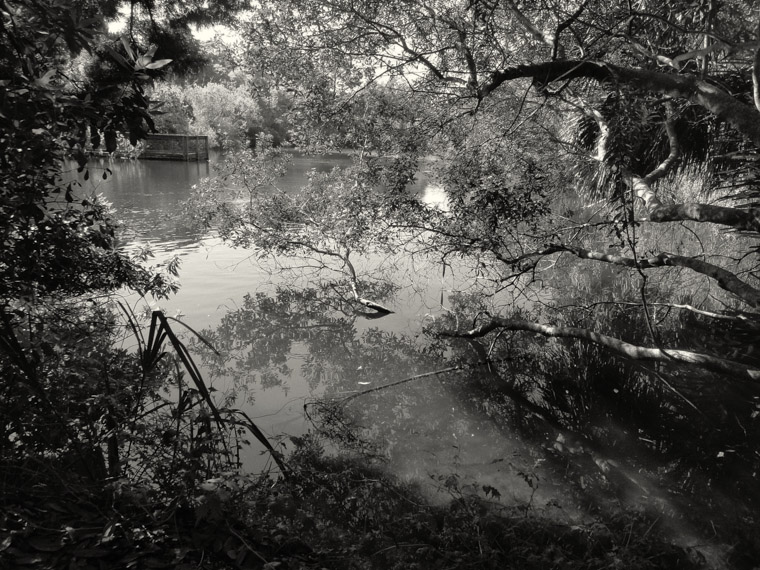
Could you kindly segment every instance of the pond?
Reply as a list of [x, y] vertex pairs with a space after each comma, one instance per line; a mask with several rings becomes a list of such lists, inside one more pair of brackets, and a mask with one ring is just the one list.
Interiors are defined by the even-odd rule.
[[[213, 174], [213, 164], [139, 160], [103, 161], [91, 163], [88, 181], [78, 176], [86, 191], [100, 192], [113, 206], [124, 227], [125, 247], [149, 244], [157, 262], [173, 254], [181, 258], [179, 293], [166, 300], [149, 299], [152, 308], [178, 317], [194, 329], [205, 331], [224, 347], [234, 364], [207, 370], [208, 379], [220, 393], [238, 393], [239, 404], [269, 437], [298, 436], [313, 427], [304, 414], [304, 402], [322, 395], [340, 396], [443, 367], [441, 363], [423, 357], [419, 350], [410, 350], [405, 343], [419, 347], [422, 322], [440, 312], [445, 295], [457, 285], [440, 267], [422, 265], [375, 260], [381, 271], [389, 264], [403, 286], [392, 300], [394, 313], [378, 320], [360, 317], [331, 316], [330, 326], [343, 332], [338, 335], [316, 334], [326, 330], [319, 309], [321, 300], [312, 296], [308, 279], [298, 286], [308, 291], [298, 299], [300, 289], [282, 290], [292, 276], [275, 265], [258, 262], [253, 252], [227, 246], [211, 234], [198, 235], [177, 215], [182, 202], [188, 198], [191, 188], [200, 178]], [[285, 190], [298, 191], [310, 170], [325, 171], [352, 163], [348, 155], [308, 156], [294, 154], [287, 174], [277, 184]], [[413, 189], [425, 202], [442, 204], [442, 192], [424, 179], [424, 173]], [[245, 460], [251, 470], [262, 469], [267, 461], [255, 444]], [[275, 311], [282, 310], [285, 295], [291, 315], [286, 315], [278, 330], [267, 327]], [[462, 426], [472, 444], [481, 428]], [[439, 404], [450, 414], [457, 409], [457, 403], [447, 400]], [[444, 460], [428, 441], [429, 454], [437, 464]], [[127, 298], [139, 313], [146, 301]], [[312, 327], [309, 335], [297, 334], [305, 326]], [[360, 348], [358, 352], [346, 349], [346, 342]], [[418, 465], [407, 466], [412, 472], [424, 469]], [[409, 386], [396, 389], [400, 393], [415, 389]], [[101, 175], [107, 167], [111, 172], [104, 181]], [[431, 433], [419, 436], [436, 441]], [[242, 357], [246, 350], [260, 353]], [[454, 439], [464, 436], [452, 433]]]
[[[381, 456], [395, 473], [411, 481], [426, 482], [444, 500], [465, 492], [483, 493], [509, 504], [531, 505], [558, 519], [578, 520], [584, 510], [578, 500], [593, 479], [600, 480], [605, 459], [585, 451], [588, 473], [575, 474], [577, 484], [571, 492], [562, 461], [552, 461], [553, 453], [575, 453], [573, 443], [558, 438], [558, 432], [543, 425], [530, 442], [492, 419], [498, 413], [530, 417], [529, 408], [488, 399], [488, 389], [501, 390], [497, 376], [477, 364], [480, 356], [469, 346], [453, 347], [423, 334], [423, 325], [445, 314], [452, 294], [471, 285], [459, 279], [457, 268], [411, 259], [365, 259], [364, 271], [385, 272], [400, 287], [389, 303], [395, 313], [378, 319], [338, 311], [329, 288], [307, 278], [293, 281], [293, 273], [281, 269], [293, 260], [260, 261], [253, 251], [231, 248], [210, 234], [198, 235], [183, 222], [180, 207], [199, 178], [212, 174], [213, 164], [137, 160], [94, 163], [84, 190], [100, 192], [112, 204], [125, 227], [125, 247], [149, 244], [158, 260], [174, 254], [181, 257], [181, 290], [167, 301], [150, 300], [151, 307], [177, 317], [209, 339], [223, 356], [215, 358], [198, 343], [191, 343], [196, 358], [204, 360], [203, 372], [219, 398], [230, 397], [231, 406], [244, 410], [273, 442], [292, 450], [292, 440], [316, 429], [327, 430], [346, 444]], [[626, 495], [611, 498], [635, 506], [646, 500], [679, 521], [678, 507], [641, 474], [615, 466]], [[340, 155], [314, 157], [294, 154], [290, 169], [279, 185], [296, 192], [310, 170], [325, 171], [350, 164], [350, 156]], [[242, 456], [246, 468], [257, 472], [272, 465], [257, 441]], [[421, 174], [413, 190], [423, 201], [444, 205], [442, 193]], [[681, 520], [674, 531], [686, 542], [692, 540], [688, 526]], [[338, 406], [320, 405], [319, 399], [332, 401], [367, 392]], [[126, 297], [138, 312], [146, 301]], [[361, 439], [344, 427], [359, 424]], [[107, 168], [113, 172], [104, 180], [99, 174]], [[390, 388], [368, 393], [377, 387], [396, 383]], [[505, 411], [494, 413], [493, 406], [503, 406]], [[452, 362], [452, 350], [461, 355]]]

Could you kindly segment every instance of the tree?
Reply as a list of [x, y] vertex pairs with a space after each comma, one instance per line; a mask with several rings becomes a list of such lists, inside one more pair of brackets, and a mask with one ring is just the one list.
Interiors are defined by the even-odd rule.
[[208, 83], [204, 85], [190, 85], [183, 90], [185, 99], [190, 106], [193, 117], [189, 127], [192, 134], [208, 135], [214, 148], [224, 149], [243, 146], [247, 143], [246, 135], [249, 128], [261, 120], [257, 103], [244, 86], [230, 87], [217, 83]]
[[[229, 430], [218, 429], [222, 419], [186, 350], [160, 312], [154, 313], [146, 340], [130, 313], [126, 317], [138, 353], [123, 348], [125, 325], [114, 310], [112, 291], [127, 286], [144, 293], [167, 294], [174, 286], [125, 252], [117, 241], [118, 224], [109, 206], [94, 196], [81, 195], [70, 171], [83, 172], [85, 180], [96, 171], [88, 166], [89, 151], [102, 145], [111, 153], [121, 133], [135, 142], [154, 128], [143, 89], [170, 61], [155, 58], [157, 46], [138, 46], [127, 38], [109, 38], [102, 33], [105, 22], [114, 16], [118, 3], [13, 0], [0, 4], [0, 328], [0, 493], [2, 504], [0, 567], [14, 567], [28, 563], [42, 567], [87, 566], [86, 556], [99, 558], [98, 565], [114, 566], [179, 564], [186, 554], [179, 541], [197, 547], [199, 540], [179, 539], [180, 531], [158, 545], [148, 527], [181, 525], [180, 505], [192, 495], [199, 496], [201, 480], [238, 465], [225, 437], [235, 438], [246, 428], [267, 441], [250, 420], [233, 413]], [[75, 59], [86, 53], [96, 76], [83, 74]], [[168, 400], [160, 393], [168, 380], [173, 380], [180, 397]], [[107, 537], [108, 548], [87, 552], [94, 536]], [[87, 536], [69, 536], [66, 529], [89, 527]], [[148, 535], [151, 541], [136, 556], [134, 548]], [[173, 363], [164, 346], [168, 340], [178, 357]], [[199, 551], [198, 563], [203, 565], [209, 554]], [[176, 263], [169, 263], [168, 272], [176, 272]], [[184, 383], [182, 367], [191, 380]]]
[[186, 205], [186, 213], [195, 224], [205, 229], [214, 226], [221, 238], [237, 247], [256, 248], [258, 257], [270, 257], [278, 261], [278, 269], [283, 270], [288, 262], [281, 257], [295, 257], [302, 274], [305, 269], [320, 278], [327, 272], [333, 276], [329, 281], [338, 295], [343, 295], [361, 306], [384, 315], [392, 311], [375, 301], [362, 297], [361, 290], [383, 290], [372, 283], [378, 278], [363, 278], [353, 266], [357, 257], [366, 257], [371, 254], [390, 255], [395, 244], [384, 222], [386, 213], [405, 201], [373, 193], [366, 181], [356, 178], [353, 170], [334, 169], [328, 173], [310, 172], [308, 184], [299, 192], [294, 194], [277, 187], [277, 179], [286, 172], [288, 160], [281, 150], [272, 148], [271, 141], [262, 136], [255, 151], [249, 150], [228, 157], [221, 167], [219, 178], [203, 180], [195, 187], [191, 199]]
[[150, 289], [152, 278], [115, 247], [113, 213], [92, 197], [76, 196], [76, 184], [65, 182], [64, 161], [72, 156], [81, 172], [87, 164], [87, 146], [98, 146], [103, 139], [108, 150], [115, 148], [117, 131], [126, 132], [134, 141], [152, 126], [141, 84], [168, 62], [152, 61], [153, 52], [137, 53], [127, 43], [111, 46], [111, 63], [122, 70], [122, 77], [96, 89], [92, 84], [72, 82], [67, 76], [65, 67], [71, 56], [92, 49], [103, 18], [94, 5], [68, 7], [64, 4], [15, 2], [7, 5], [3, 15], [1, 68], [3, 77], [0, 87], [0, 118], [3, 134], [0, 142], [2, 187], [0, 206], [3, 212], [2, 235], [4, 245], [0, 265], [3, 285], [0, 294], [6, 300], [58, 293], [77, 294], [93, 290], [114, 289], [127, 282], [143, 289]]
[[[594, 191], [619, 209], [609, 224], [631, 235], [643, 224], [692, 221], [718, 224], [736, 231], [757, 232], [759, 218], [748, 182], [754, 174], [751, 162], [727, 172], [726, 153], [751, 153], [760, 140], [760, 117], [749, 96], [751, 56], [743, 69], [735, 58], [738, 54], [752, 55], [756, 43], [744, 41], [755, 35], [743, 3], [727, 3], [718, 8], [706, 3], [694, 12], [692, 4], [673, 2], [640, 10], [585, 2], [559, 9], [547, 3], [528, 8], [513, 2], [395, 2], [326, 2], [308, 3], [293, 1], [284, 8], [262, 3], [250, 32], [258, 44], [252, 53], [259, 69], [275, 68], [284, 81], [297, 81], [306, 98], [312, 98], [325, 73], [315, 71], [328, 65], [343, 72], [334, 74], [333, 93], [324, 103], [336, 112], [346, 109], [361, 88], [387, 78], [401, 78], [414, 96], [424, 99], [432, 111], [422, 116], [425, 134], [434, 135], [438, 153], [452, 147], [468, 166], [489, 157], [480, 174], [452, 168], [441, 179], [452, 198], [453, 210], [426, 228], [442, 236], [458, 218], [477, 219], [485, 207], [494, 218], [495, 229], [507, 219], [502, 211], [524, 204], [521, 183], [506, 178], [494, 162], [518, 168], [534, 187], [549, 191], [542, 171], [552, 170], [548, 155], [536, 156], [532, 147], [515, 160], [510, 134], [543, 128], [533, 144], [544, 143], [562, 164], [573, 165], [585, 181], [565, 177], [564, 184], [580, 183], [582, 195], [591, 195], [590, 179], [596, 182]], [[695, 256], [662, 252], [640, 253], [636, 237], [619, 244], [632, 255], [611, 255], [559, 240], [531, 251], [531, 240], [520, 234], [495, 240], [480, 227], [458, 230], [454, 238], [472, 250], [484, 250], [504, 267], [536, 267], [537, 261], [558, 253], [632, 268], [641, 274], [655, 267], [682, 267], [706, 277], [731, 294], [739, 310], [756, 308], [760, 301], [752, 264], [738, 272]], [[729, 182], [748, 191], [724, 193], [728, 206], [693, 201], [667, 204], [661, 196], [666, 183], [698, 181], [707, 187]], [[521, 101], [523, 108], [533, 107], [532, 116], [511, 120]], [[563, 227], [544, 226], [541, 238], [549, 241]], [[530, 214], [517, 208], [510, 219], [519, 222]], [[491, 321], [490, 328], [509, 327], [508, 321]], [[521, 120], [531, 125], [516, 131], [513, 124]], [[758, 371], [747, 368], [746, 377], [754, 378]], [[723, 361], [705, 357], [720, 369]], [[719, 84], [735, 86], [733, 94]], [[669, 360], [666, 349], [658, 358]], [[552, 183], [563, 183], [555, 174]]]
[[[760, 52], [752, 9], [744, 2], [531, 2], [477, 0], [319, 1], [260, 2], [247, 32], [249, 68], [292, 92], [306, 143], [340, 144], [334, 125], [346, 126], [358, 148], [357, 177], [368, 176], [375, 183], [403, 157], [412, 174], [386, 187], [389, 197], [411, 180], [422, 154], [439, 158], [433, 172], [449, 198], [447, 210], [411, 206], [400, 199], [383, 212], [386, 229], [414, 236], [420, 252], [437, 254], [444, 264], [457, 255], [470, 259], [481, 292], [492, 296], [489, 306], [458, 304], [451, 320], [431, 332], [474, 342], [486, 359], [520, 350], [526, 366], [539, 361], [556, 372], [548, 359], [550, 354], [576, 355], [579, 368], [588, 371], [588, 344], [627, 360], [625, 377], [647, 394], [657, 385], [676, 415], [703, 414], [723, 433], [701, 456], [704, 460], [729, 441], [742, 441], [742, 461], [756, 466], [753, 430], [741, 432], [757, 412], [750, 402], [757, 397], [760, 286], [756, 242], [759, 230], [757, 147], [760, 143]], [[551, 374], [524, 383], [506, 366], [493, 367], [557, 425], [565, 425]], [[411, 120], [398, 122], [382, 107], [365, 119], [355, 104], [379, 85], [416, 110]], [[377, 127], [376, 133], [403, 132], [407, 137], [365, 138], [356, 135]], [[585, 436], [601, 443], [610, 426], [587, 428]], [[385, 160], [373, 161], [361, 149], [379, 153]], [[623, 379], [606, 379], [617, 391]], [[601, 390], [599, 374], [592, 388]], [[716, 465], [705, 460], [706, 473]]]

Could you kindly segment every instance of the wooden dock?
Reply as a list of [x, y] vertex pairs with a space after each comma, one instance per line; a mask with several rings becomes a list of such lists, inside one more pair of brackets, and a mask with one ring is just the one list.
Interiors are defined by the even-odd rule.
[[145, 148], [139, 156], [140, 159], [196, 161], [207, 161], [209, 157], [209, 145], [207, 136], [199, 135], [167, 134], [150, 134], [144, 142]]

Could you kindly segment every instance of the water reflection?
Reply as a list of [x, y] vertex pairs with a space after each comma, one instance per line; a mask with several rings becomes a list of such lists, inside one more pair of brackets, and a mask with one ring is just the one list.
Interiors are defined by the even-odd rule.
[[[288, 260], [278, 259], [279, 265], [264, 267], [255, 259], [255, 252], [230, 248], [209, 235], [199, 236], [188, 229], [177, 214], [192, 185], [214, 170], [207, 164], [136, 161], [92, 164], [87, 182], [79, 175], [85, 190], [102, 192], [131, 231], [128, 239], [151, 243], [156, 251], [183, 256], [181, 293], [159, 306], [169, 314], [183, 313], [183, 320], [206, 335], [223, 355], [217, 358], [195, 345], [194, 351], [203, 354], [208, 381], [235, 406], [243, 408], [270, 437], [297, 436], [315, 428], [303, 415], [304, 403], [323, 397], [329, 404], [307, 407], [321, 429], [386, 459], [396, 473], [417, 480], [429, 480], [445, 499], [454, 494], [495, 489], [503, 500], [527, 503], [552, 511], [554, 517], [579, 516], [579, 504], [588, 512], [599, 512], [612, 503], [637, 508], [644, 506], [677, 522], [691, 509], [658, 486], [655, 468], [664, 444], [685, 447], [684, 441], [691, 441], [697, 455], [709, 440], [695, 438], [694, 420], [655, 391], [645, 412], [679, 413], [662, 428], [684, 430], [685, 436], [658, 435], [656, 451], [648, 446], [640, 419], [626, 417], [642, 399], [642, 383], [622, 362], [592, 347], [531, 339], [518, 335], [501, 335], [490, 344], [446, 343], [420, 334], [427, 312], [441, 316], [443, 305], [464, 322], [468, 315], [536, 310], [546, 301], [547, 289], [530, 298], [502, 299], [500, 307], [458, 306], [451, 291], [464, 288], [450, 276], [468, 273], [450, 265], [447, 271], [410, 260], [394, 264], [393, 281], [412, 276], [416, 285], [396, 283], [366, 295], [387, 302], [397, 313], [373, 321], [355, 312], [336, 292], [336, 284], [306, 279], [297, 284], [292, 274], [281, 270]], [[294, 155], [290, 170], [279, 185], [297, 192], [310, 170], [326, 171], [352, 162], [349, 156], [317, 157]], [[446, 207], [445, 192], [420, 176], [413, 190], [426, 203]], [[432, 374], [342, 403], [343, 399], [363, 391], [454, 366], [460, 370]], [[268, 462], [254, 444], [243, 458], [248, 469], [258, 470]], [[594, 434], [605, 446], [574, 439], [567, 429]], [[749, 439], [737, 413], [734, 442]], [[712, 466], [703, 488], [710, 490], [719, 467]], [[690, 468], [685, 480], [692, 486], [700, 481]], [[486, 352], [492, 356], [491, 369], [480, 365]], [[568, 289], [568, 303], [578, 302], [577, 291]], [[483, 301], [482, 296], [460, 296], [460, 300]], [[626, 422], [640, 429], [626, 432], [621, 426]], [[114, 172], [104, 180], [99, 175], [108, 167]], [[684, 525], [677, 530], [687, 537], [692, 532]], [[637, 393], [628, 395], [625, 378]], [[743, 483], [755, 483], [754, 472]], [[653, 413], [650, 426], [661, 419]]]
[[[111, 203], [124, 227], [123, 239], [152, 243], [161, 249], [168, 251], [178, 245], [182, 250], [198, 243], [201, 237], [184, 223], [180, 215], [182, 203], [188, 199], [193, 185], [202, 178], [214, 175], [214, 164], [222, 158], [213, 152], [209, 162], [154, 161], [150, 160], [92, 159], [88, 164], [87, 171], [77, 173], [75, 164], [70, 165], [68, 175], [81, 184], [80, 194], [100, 193]], [[292, 158], [288, 171], [277, 183], [282, 189], [296, 191], [305, 183], [307, 173], [312, 170], [320, 172], [328, 171], [337, 166], [347, 166], [351, 164], [351, 157], [342, 153], [323, 156], [310, 156], [291, 152]]]
[[[214, 175], [216, 163], [223, 158], [217, 153], [212, 153], [209, 162], [156, 161], [152, 160], [92, 159], [84, 172], [78, 173], [74, 162], [69, 165], [68, 176], [81, 184], [80, 194], [99, 193], [114, 206], [117, 218], [123, 225], [123, 239], [132, 242], [136, 241], [150, 243], [165, 251], [185, 250], [196, 246], [204, 236], [200, 236], [185, 223], [181, 216], [181, 205], [189, 198], [192, 187], [202, 178]], [[309, 171], [328, 172], [336, 167], [348, 167], [354, 160], [350, 154], [333, 153], [326, 155], [310, 155], [289, 151], [290, 160], [287, 172], [276, 184], [285, 191], [298, 191], [306, 182]], [[422, 202], [445, 206], [445, 197], [441, 188], [429, 183], [425, 173], [420, 173], [410, 190], [420, 195]]]
[[[530, 446], [493, 418], [508, 418], [515, 408], [502, 402], [500, 409], [484, 409], [483, 401], [496, 405], [478, 386], [489, 381], [487, 370], [474, 360], [472, 353], [452, 351], [448, 343], [418, 335], [419, 331], [404, 332], [364, 318], [342, 302], [330, 283], [319, 287], [296, 289], [279, 286], [272, 292], [246, 295], [241, 305], [224, 313], [219, 326], [202, 331], [205, 337], [222, 353], [219, 357], [198, 342], [192, 349], [201, 354], [209, 375], [237, 403], [245, 400], [255, 418], [266, 418], [267, 426], [288, 424], [288, 435], [300, 435], [310, 429], [318, 429], [343, 445], [382, 457], [397, 474], [419, 481], [432, 481], [435, 488], [449, 492], [481, 493], [484, 485], [509, 502], [540, 500], [542, 505], [559, 500], [552, 484], [538, 490], [527, 481], [549, 479]], [[307, 402], [308, 414], [317, 424], [293, 423], [293, 408]], [[435, 373], [452, 363], [462, 365], [457, 370]], [[456, 473], [456, 489], [452, 488], [451, 473]], [[387, 301], [379, 290], [372, 292], [377, 298]], [[284, 410], [272, 402], [287, 402]]]
[[[396, 347], [392, 358], [388, 357], [386, 349], [378, 350], [378, 329], [361, 327], [366, 317], [341, 295], [337, 283], [324, 283], [319, 286], [299, 289], [277, 286], [273, 293], [259, 292], [245, 295], [240, 306], [225, 313], [216, 328], [204, 330], [204, 334], [222, 355], [216, 356], [202, 345], [196, 346], [213, 376], [228, 378], [230, 388], [238, 397], [244, 392], [252, 402], [255, 389], [281, 388], [287, 391], [289, 384], [305, 382], [311, 393], [326, 391], [332, 393], [356, 389], [357, 384], [344, 385], [345, 378], [356, 377], [364, 384], [385, 379], [390, 362], [395, 366], [411, 366], [410, 358], [400, 358], [402, 345], [415, 355], [408, 340]], [[392, 293], [393, 286], [379, 284], [371, 292], [376, 299], [387, 300]]]
[[180, 244], [182, 248], [190, 246], [197, 238], [189, 228], [183, 226], [177, 215], [178, 205], [188, 197], [191, 187], [202, 177], [210, 175], [210, 165], [204, 162], [143, 161], [139, 160], [95, 159], [88, 164], [87, 181], [84, 172], [76, 175], [81, 187], [80, 192], [85, 194], [98, 193], [111, 203], [116, 211], [117, 218], [124, 224], [124, 239], [158, 243], [174, 242], [168, 245]]

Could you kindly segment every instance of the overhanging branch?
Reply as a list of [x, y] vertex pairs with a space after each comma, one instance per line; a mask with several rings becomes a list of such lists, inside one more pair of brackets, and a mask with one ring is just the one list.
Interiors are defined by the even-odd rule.
[[671, 266], [684, 267], [716, 281], [721, 288], [733, 294], [753, 308], [760, 308], [760, 290], [741, 280], [733, 273], [723, 268], [699, 259], [663, 252], [657, 255], [642, 259], [637, 259], [620, 255], [587, 250], [583, 248], [561, 244], [549, 244], [542, 250], [524, 255], [516, 260], [501, 259], [506, 263], [517, 262], [524, 258], [548, 255], [559, 252], [567, 252], [579, 258], [593, 260], [636, 269], [646, 269]]
[[481, 87], [478, 94], [481, 99], [486, 97], [505, 82], [522, 78], [531, 78], [535, 82], [546, 84], [580, 78], [592, 79], [601, 83], [610, 82], [626, 84], [641, 90], [657, 93], [669, 97], [688, 100], [704, 108], [729, 124], [752, 141], [755, 145], [760, 146], [760, 116], [753, 106], [743, 103], [713, 84], [693, 76], [624, 67], [602, 62], [571, 60], [522, 65], [494, 72], [491, 77], [491, 81]]
[[760, 382], [760, 370], [746, 366], [736, 362], [705, 354], [690, 351], [652, 348], [631, 344], [614, 337], [595, 332], [585, 328], [545, 325], [528, 321], [495, 317], [486, 323], [467, 331], [451, 331], [440, 333], [444, 336], [463, 338], [475, 338], [482, 337], [495, 330], [529, 331], [549, 337], [570, 338], [587, 341], [604, 347], [621, 356], [634, 360], [689, 364], [698, 366], [708, 370], [730, 375], [737, 379]]

